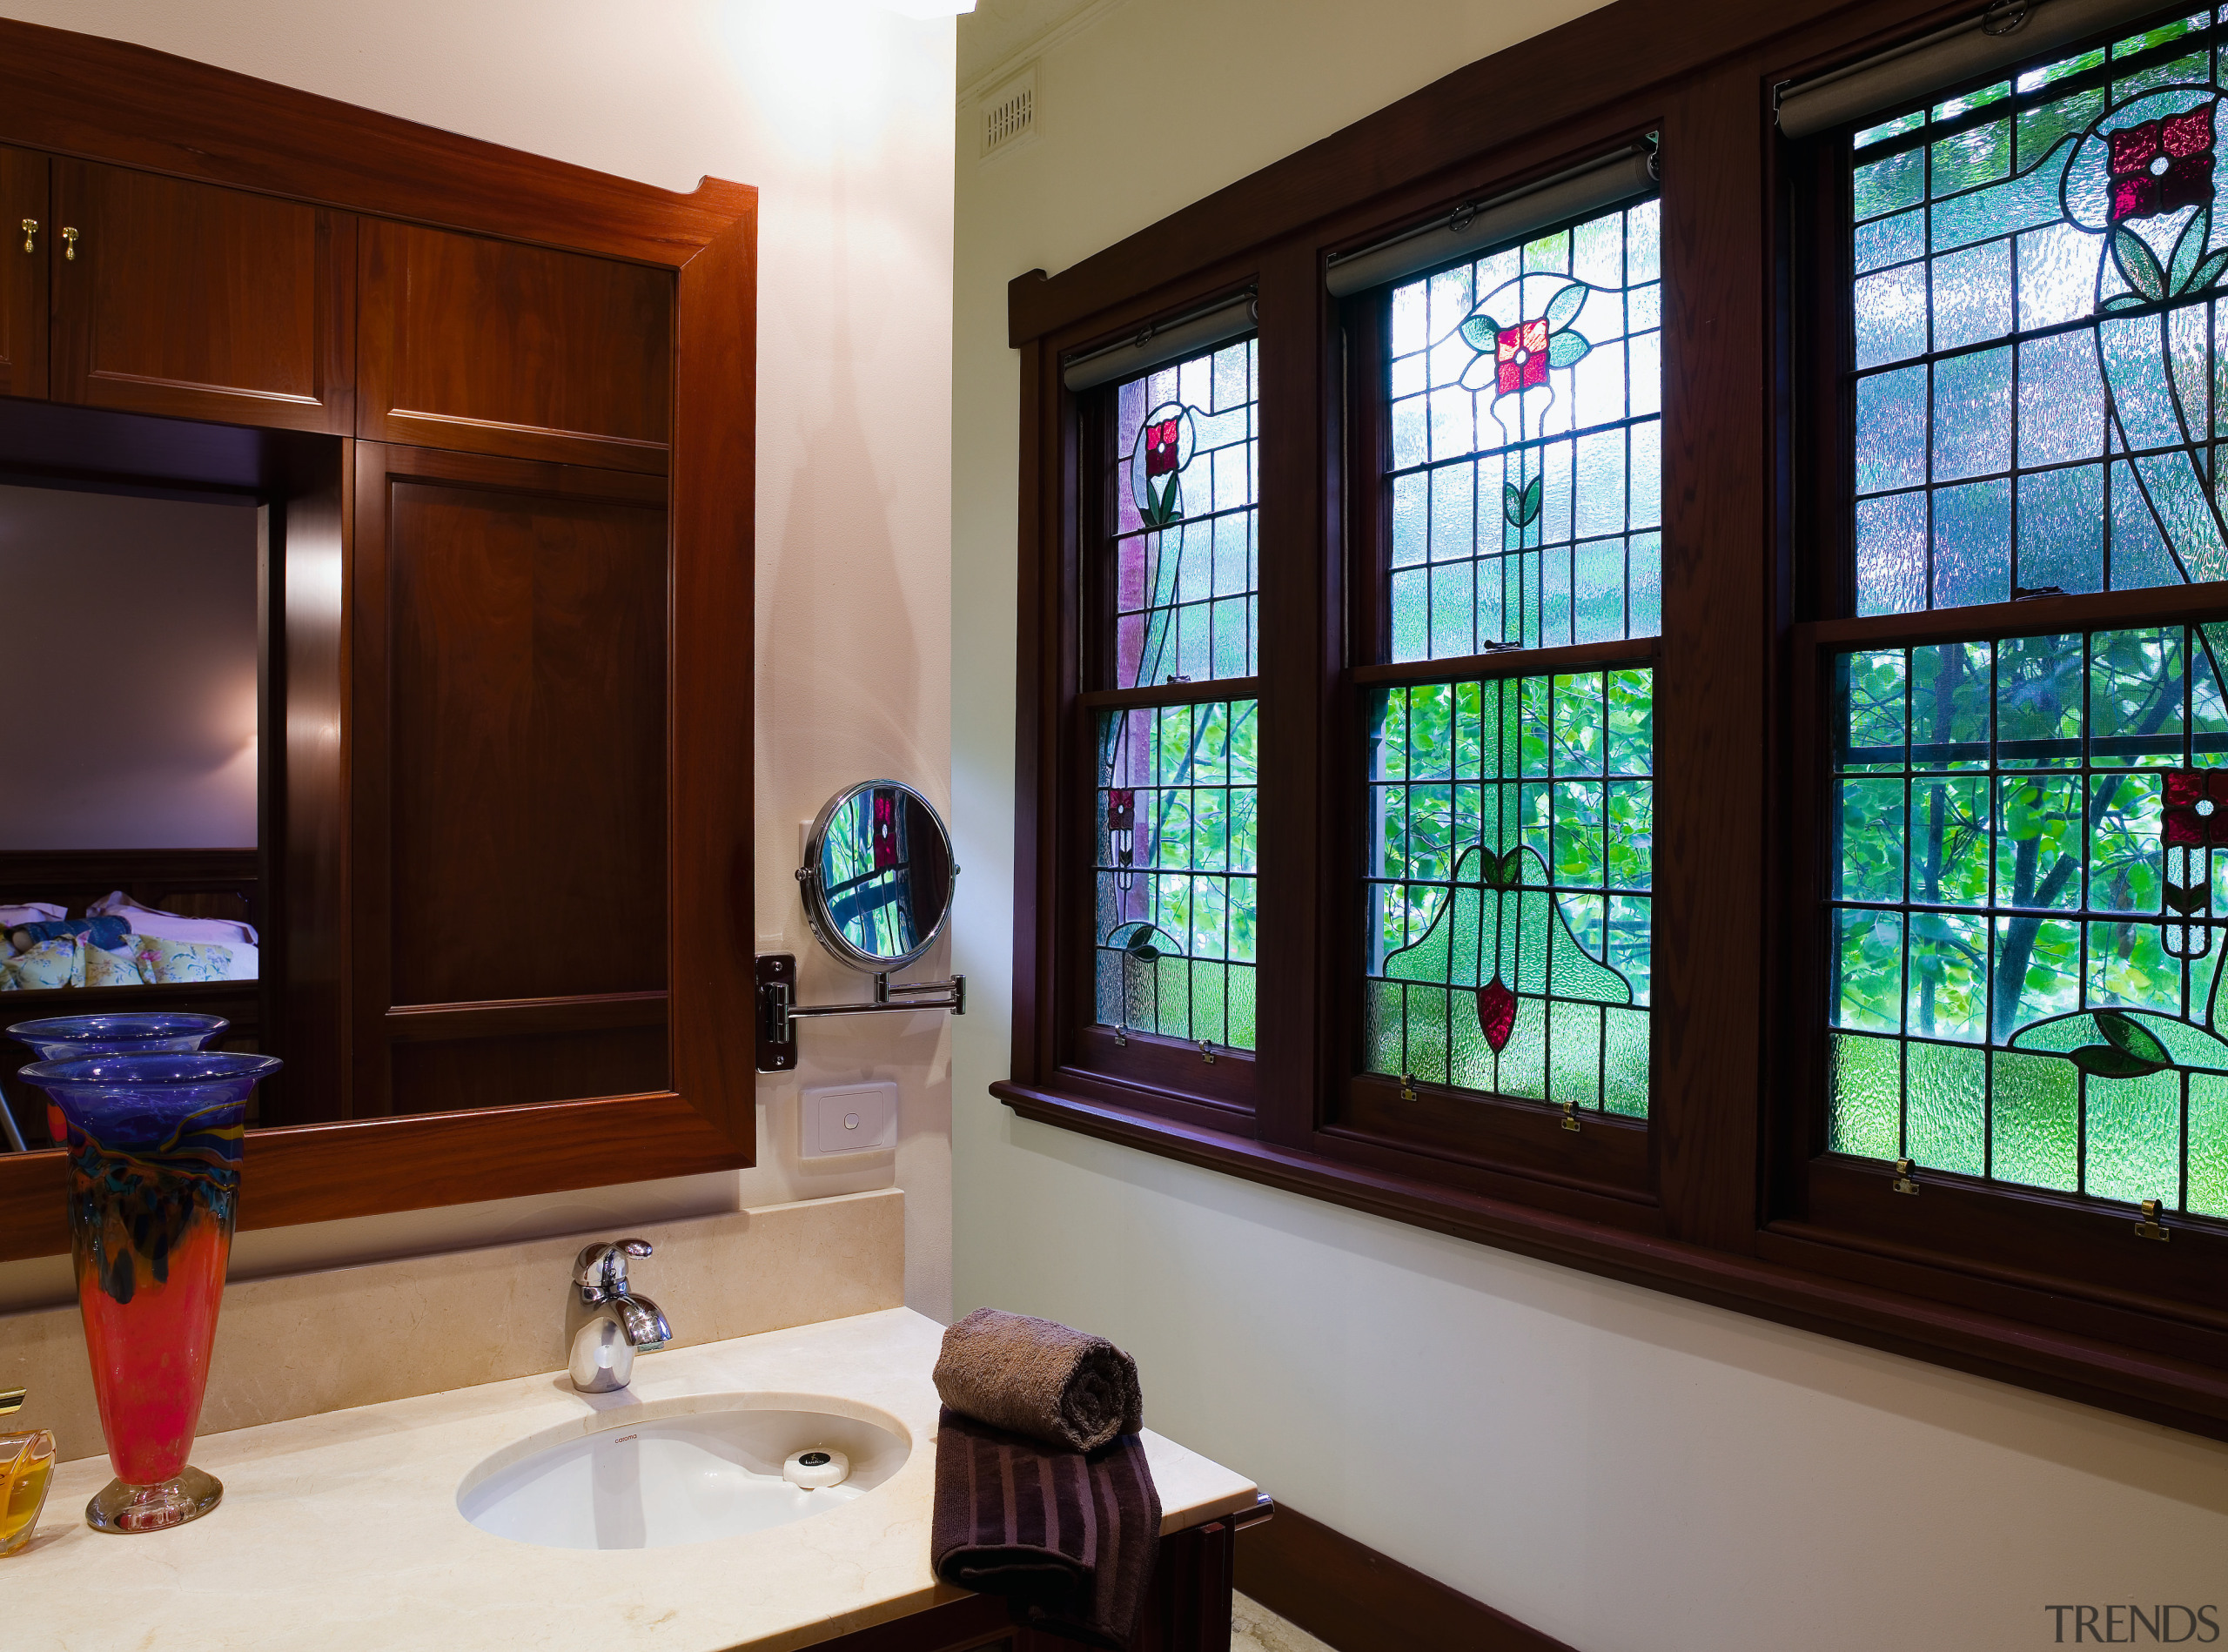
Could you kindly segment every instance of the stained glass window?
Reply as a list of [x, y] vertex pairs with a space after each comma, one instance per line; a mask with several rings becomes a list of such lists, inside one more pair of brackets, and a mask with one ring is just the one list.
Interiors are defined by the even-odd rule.
[[2228, 910], [2228, 713], [2220, 672], [2228, 625], [2174, 626], [1853, 652], [1837, 656], [1829, 1138], [1832, 1150], [2028, 1185], [2228, 1215], [2228, 1061], [2220, 920]]
[[1642, 1116], [1648, 1110], [1653, 776], [1652, 670], [1638, 668], [1419, 685], [1379, 691], [1371, 721], [1372, 862], [1366, 883], [1368, 957], [1365, 1066], [1370, 1071], [1592, 1111]]
[[1852, 147], [1856, 606], [1860, 615], [2007, 601], [2027, 592], [2078, 594], [2228, 578], [2228, 548], [2217, 467], [2228, 439], [2228, 400], [2218, 393], [2228, 312], [2228, 224], [2215, 157], [2224, 30], [2201, 14], [1858, 132]]
[[1391, 659], [1403, 661], [1467, 656], [1505, 646], [1542, 647], [1654, 635], [1661, 628], [1659, 204], [1652, 198], [1393, 289], [1391, 297]]
[[1258, 702], [1241, 701], [1104, 711], [1098, 724], [1102, 768], [1097, 796], [1096, 1018], [1117, 1028], [1249, 1050], [1254, 1047]]
[[1256, 671], [1257, 392], [1255, 341], [1248, 339], [1165, 367], [1119, 386], [1112, 453], [1115, 688], [1249, 676]]

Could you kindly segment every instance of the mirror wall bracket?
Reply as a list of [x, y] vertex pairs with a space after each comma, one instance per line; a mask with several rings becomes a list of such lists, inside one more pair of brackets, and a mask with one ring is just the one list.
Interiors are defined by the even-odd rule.
[[798, 1063], [795, 1023], [798, 1019], [834, 1016], [905, 1013], [944, 1008], [959, 1016], [966, 1013], [966, 979], [962, 974], [940, 981], [892, 984], [886, 971], [874, 974], [874, 1000], [861, 1004], [806, 1005], [795, 1003], [798, 968], [793, 954], [760, 955], [756, 959], [757, 1071], [766, 1072], [793, 1071]]

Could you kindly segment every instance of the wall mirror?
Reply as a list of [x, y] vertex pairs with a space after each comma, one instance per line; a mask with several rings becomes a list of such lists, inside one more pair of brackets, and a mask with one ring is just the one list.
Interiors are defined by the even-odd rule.
[[907, 1013], [938, 1008], [965, 1013], [965, 978], [892, 984], [890, 975], [916, 962], [929, 950], [949, 920], [958, 870], [943, 820], [927, 798], [909, 784], [876, 779], [843, 788], [825, 803], [807, 835], [797, 880], [808, 922], [816, 939], [837, 961], [875, 977], [872, 1003], [805, 1005], [795, 1002], [797, 977], [793, 954], [762, 955], [758, 959], [758, 1070], [778, 1072], [796, 1065], [795, 1021], [838, 1015]]
[[809, 923], [815, 936], [837, 960], [869, 973], [892, 973], [916, 962], [933, 944], [948, 921], [956, 876], [949, 836], [938, 811], [918, 791], [901, 782], [879, 779], [848, 787], [829, 800], [812, 825], [797, 877]]
[[[0, 218], [23, 226], [0, 255], [0, 603], [22, 658], [12, 757], [0, 782], [0, 1022], [157, 1009], [225, 1017], [225, 1045], [280, 1056], [285, 1069], [257, 1095], [239, 1212], [248, 1228], [732, 1167], [754, 1161], [755, 1078], [735, 1009], [750, 992], [752, 659], [731, 640], [750, 635], [756, 192], [710, 179], [686, 197], [518, 153], [118, 43], [0, 20], [0, 42], [40, 83], [0, 116]], [[47, 1109], [12, 1076], [30, 1053], [3, 1041], [0, 1065], [0, 1259], [68, 1248]]]

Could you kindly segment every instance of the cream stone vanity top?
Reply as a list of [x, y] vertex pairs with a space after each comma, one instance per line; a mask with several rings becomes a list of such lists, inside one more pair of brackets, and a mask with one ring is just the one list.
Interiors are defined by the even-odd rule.
[[[929, 1379], [943, 1328], [902, 1307], [660, 1353], [638, 1360], [630, 1389], [609, 1395], [580, 1395], [558, 1372], [204, 1436], [192, 1459], [225, 1483], [224, 1504], [203, 1521], [154, 1536], [97, 1534], [82, 1523], [84, 1502], [111, 1477], [105, 1455], [63, 1464], [32, 1546], [0, 1564], [0, 1639], [11, 1652], [272, 1650], [475, 1652], [612, 1652], [634, 1646], [671, 1652], [801, 1648], [958, 1596], [933, 1580], [928, 1559], [938, 1401]], [[656, 1549], [587, 1551], [534, 1548], [479, 1531], [457, 1511], [457, 1485], [482, 1458], [522, 1437], [601, 1412], [694, 1394], [755, 1392], [834, 1395], [881, 1408], [912, 1434], [911, 1456], [889, 1482], [823, 1514], [742, 1536]], [[1252, 1506], [1256, 1488], [1240, 1476], [1148, 1431], [1144, 1443], [1171, 1532]]]

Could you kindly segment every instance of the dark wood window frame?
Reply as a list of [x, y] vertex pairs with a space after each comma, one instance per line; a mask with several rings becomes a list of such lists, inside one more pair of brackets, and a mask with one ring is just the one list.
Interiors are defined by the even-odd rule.
[[[1829, 424], [1812, 409], [1819, 220], [1804, 211], [1817, 157], [1774, 131], [1773, 88], [1969, 18], [1978, 8], [1894, 0], [1853, 12], [1822, 0], [1734, 0], [1702, 30], [1668, 0], [1622, 0], [1468, 67], [1050, 279], [1032, 271], [1010, 287], [1010, 340], [1022, 354], [1015, 1015], [1011, 1078], [991, 1089], [1023, 1116], [1469, 1239], [2222, 1438], [2228, 1438], [2228, 1314], [2221, 1311], [2222, 1234], [2178, 1229], [2171, 1246], [2124, 1242], [2126, 1210], [1930, 1179], [1924, 1199], [1893, 1198], [1881, 1165], [1822, 1156], [1809, 945], [1817, 867], [1803, 848], [1823, 713], [1815, 661], [1849, 630], [1814, 573], [1830, 554]], [[1658, 672], [1652, 1112], [1646, 1130], [1593, 1120], [1571, 1134], [1553, 1109], [1511, 1104], [1434, 1136], [1433, 1097], [1401, 1103], [1397, 1083], [1352, 1077], [1350, 940], [1358, 867], [1356, 685], [1386, 673], [1346, 639], [1372, 635], [1366, 559], [1375, 540], [1365, 296], [1342, 306], [1324, 289], [1325, 257], [1558, 171], [1654, 131], [1661, 134], [1664, 301], [1663, 635], [1656, 642], [1430, 663], [1426, 678], [1651, 658]], [[1258, 292], [1260, 410], [1260, 977], [1251, 1101], [1098, 1059], [1092, 1031], [1062, 996], [1091, 822], [1079, 786], [1085, 398], [1063, 389], [1062, 359], [1249, 286]], [[1910, 616], [1909, 641], [2228, 612], [2228, 591], [2215, 588]]]

